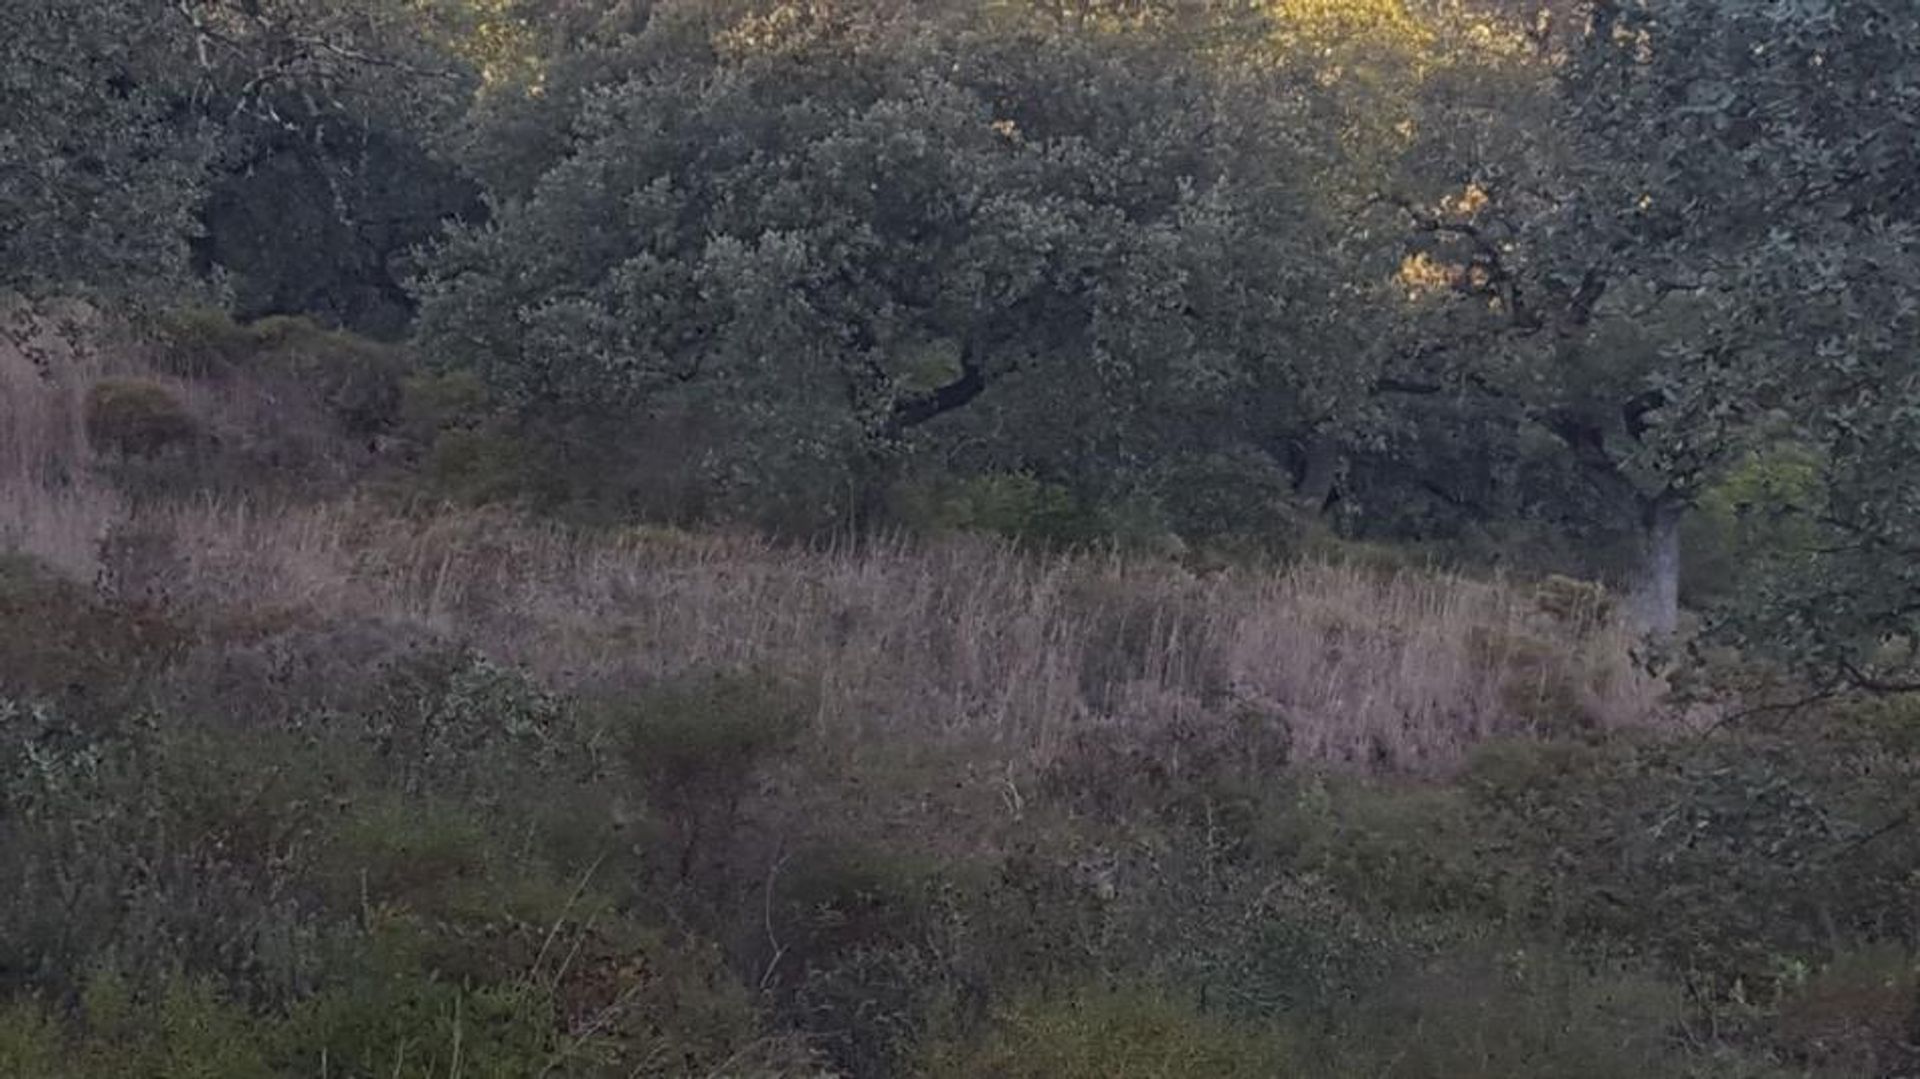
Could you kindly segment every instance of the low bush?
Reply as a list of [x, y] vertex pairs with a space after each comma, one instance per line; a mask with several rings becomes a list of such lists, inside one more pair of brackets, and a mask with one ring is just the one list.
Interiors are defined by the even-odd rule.
[[175, 393], [157, 382], [130, 378], [116, 378], [99, 381], [89, 389], [85, 404], [85, 424], [89, 441], [96, 450], [124, 458], [153, 459], [167, 453], [184, 451], [192, 447], [201, 436], [201, 426]]
[[1483, 749], [1466, 776], [1466, 786], [1488, 815], [1477, 829], [1543, 883], [1538, 914], [1572, 939], [1665, 961], [1696, 973], [1716, 991], [1755, 997], [1775, 992], [1785, 971], [1819, 962], [1834, 950], [1878, 940], [1920, 940], [1920, 915], [1911, 902], [1915, 868], [1920, 865], [1920, 830], [1902, 825], [1910, 773], [1871, 742], [1803, 734], [1791, 738], [1745, 735], [1678, 741], [1617, 742], [1602, 749], [1520, 743]]
[[889, 514], [911, 530], [925, 533], [976, 532], [1050, 547], [1089, 543], [1106, 533], [1098, 514], [1068, 488], [1019, 471], [963, 478], [930, 480], [897, 485], [891, 495]]
[[155, 368], [176, 377], [218, 381], [234, 377], [291, 379], [319, 399], [350, 434], [368, 434], [391, 429], [400, 418], [404, 384], [412, 367], [401, 349], [344, 331], [327, 329], [305, 317], [272, 316], [243, 326], [218, 309], [186, 308], [159, 316], [148, 329], [155, 343], [150, 355]]
[[1625, 1076], [1679, 1079], [1714, 1076], [1730, 1079], [1777, 1075], [1761, 1059], [1690, 1041], [1680, 1023], [1688, 1013], [1684, 986], [1630, 969], [1596, 969], [1539, 947], [1513, 946], [1477, 956], [1470, 952], [1436, 961], [1348, 1013], [1342, 1039], [1345, 1073], [1399, 1079], [1506, 1079], [1513, 1076], [1550, 1076], [1556, 1079], [1614, 1079]]
[[[0, 562], [0, 1076], [313, 1076], [1168, 1076], [1835, 1076], [1912, 1071], [1917, 842], [1907, 811], [1920, 766], [1908, 703], [1844, 708], [1820, 723], [1733, 724], [1710, 736], [1551, 720], [1591, 689], [1610, 637], [1582, 637], [1525, 591], [1308, 565], [1269, 577], [1241, 566], [1211, 580], [1140, 561], [1018, 556], [983, 542], [826, 555], [655, 527], [603, 538], [521, 526], [509, 516], [257, 518], [229, 544], [329, 527], [315, 580], [257, 602], [249, 591], [285, 563], [203, 560], [182, 517], [143, 510], [109, 535], [92, 588], [13, 556]], [[1389, 742], [1428, 722], [1452, 740], [1411, 776], [1391, 754], [1339, 756], [1301, 740], [1358, 731]], [[1489, 743], [1482, 704], [1519, 736]]]
[[423, 465], [422, 480], [430, 493], [460, 504], [477, 505], [518, 501], [533, 489], [540, 460], [537, 449], [510, 433], [492, 426], [471, 430], [455, 429], [440, 431], [431, 443]]
[[128, 705], [134, 686], [181, 655], [191, 640], [187, 629], [165, 612], [148, 607], [117, 604], [25, 557], [0, 554], [0, 697], [58, 703], [62, 708], [92, 717], [103, 717]]
[[1817, 970], [1810, 970], [1787, 990], [1780, 1003], [1774, 1038], [1791, 1059], [1821, 1075], [1908, 1075], [1920, 1066], [1920, 960], [1911, 950], [1883, 945], [1841, 953]]
[[1037, 997], [1010, 1003], [999, 1011], [991, 1028], [978, 1041], [933, 1045], [925, 1073], [935, 1079], [1263, 1079], [1305, 1073], [1306, 1063], [1284, 1036], [1267, 1026], [1236, 1022], [1204, 1013], [1179, 995], [1149, 988], [1114, 989], [1095, 986], [1055, 998]]
[[189, 306], [162, 313], [152, 318], [144, 329], [151, 340], [150, 361], [157, 370], [176, 377], [202, 379], [224, 377], [241, 368], [258, 349], [258, 339], [223, 310], [204, 306]]
[[791, 743], [813, 713], [805, 691], [766, 674], [720, 672], [690, 676], [661, 684], [605, 706], [605, 720], [621, 748], [630, 773], [639, 779], [647, 800], [665, 822], [674, 851], [672, 862], [683, 881], [691, 878], [702, 862], [725, 857], [729, 837], [752, 779], [768, 755]]
[[251, 364], [256, 371], [289, 377], [318, 396], [347, 434], [370, 435], [392, 430], [401, 419], [405, 384], [413, 366], [404, 352], [396, 347], [343, 331], [323, 329], [307, 319], [276, 317], [261, 320], [247, 328], [259, 351]]

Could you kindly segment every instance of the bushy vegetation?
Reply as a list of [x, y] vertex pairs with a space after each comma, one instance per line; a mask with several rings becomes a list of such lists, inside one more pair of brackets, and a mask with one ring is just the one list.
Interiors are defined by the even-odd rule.
[[[162, 601], [97, 592], [19, 557], [6, 564], [0, 717], [8, 894], [0, 912], [8, 1000], [0, 1060], [57, 1077], [136, 1067], [161, 1075], [356, 1075], [1271, 1075], [1891, 1075], [1909, 1064], [1920, 830], [1902, 825], [1917, 764], [1908, 726], [1875, 712], [1826, 724], [1718, 731], [1588, 728], [1483, 741], [1460, 770], [1410, 777], [1392, 757], [1328, 760], [1249, 701], [1206, 713], [1167, 695], [1151, 711], [1099, 685], [1139, 686], [1157, 652], [1114, 636], [1074, 691], [1129, 718], [1069, 735], [946, 725], [940, 709], [849, 721], [845, 709], [886, 707], [886, 680], [939, 674], [861, 671], [865, 647], [650, 674], [586, 655], [644, 640], [599, 617], [531, 631], [605, 634], [544, 656], [488, 627], [490, 606], [451, 606], [505, 663], [393, 608], [225, 605], [190, 579]], [[765, 575], [770, 565], [696, 537], [643, 537], [650, 575]], [[504, 562], [564, 605], [566, 585], [523, 553]], [[1095, 625], [1117, 634], [1134, 616], [1110, 594]], [[712, 600], [680, 618], [732, 618]]]
[[180, 451], [189, 448], [197, 436], [197, 425], [178, 398], [163, 386], [150, 382], [116, 378], [95, 384], [88, 393], [86, 404], [86, 427], [91, 443], [105, 453], [151, 459], [169, 451]]
[[107, 1079], [594, 1077], [1896, 1077], [1920, 1074], [1920, 383], [1916, 383], [1915, 9], [1873, 0], [1781, 5], [1730, 0], [934, 3], [843, 0], [17, 0], [0, 44], [0, 959], [0, 1077]]

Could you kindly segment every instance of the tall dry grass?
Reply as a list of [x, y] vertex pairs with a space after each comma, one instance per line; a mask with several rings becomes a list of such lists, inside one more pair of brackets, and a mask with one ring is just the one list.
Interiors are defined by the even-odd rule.
[[83, 309], [31, 309], [19, 302], [0, 299], [0, 477], [57, 481], [81, 470], [89, 458], [82, 415], [86, 390], [101, 373], [103, 361], [100, 351], [89, 346], [86, 327], [91, 318]]
[[33, 310], [16, 301], [0, 302], [0, 549], [25, 550], [72, 576], [90, 580], [98, 568], [97, 552], [109, 528], [124, 512], [123, 501], [114, 492], [90, 480], [91, 453], [85, 436], [84, 409], [86, 391], [104, 370], [103, 356], [86, 342], [90, 314], [83, 309]]
[[78, 402], [100, 362], [76, 352], [52, 368], [0, 351], [0, 544], [113, 590], [212, 612], [275, 610], [295, 617], [376, 619], [426, 625], [573, 687], [614, 687], [703, 668], [759, 665], [818, 680], [824, 730], [999, 742], [1017, 759], [1045, 762], [1086, 731], [1126, 734], [1170, 724], [1250, 723], [1284, 728], [1294, 760], [1422, 772], [1450, 767], [1481, 739], [1574, 726], [1618, 726], [1658, 720], [1658, 686], [1630, 661], [1630, 634], [1612, 621], [1576, 626], [1547, 616], [1526, 589], [1435, 573], [1383, 574], [1331, 563], [1197, 576], [1169, 563], [1088, 556], [1036, 556], [983, 540], [878, 544], [837, 551], [791, 550], [748, 538], [641, 530], [588, 535], [499, 513], [451, 512], [407, 518], [355, 500], [265, 509], [236, 500], [128, 501], [89, 473]]
[[1197, 576], [1170, 565], [1085, 556], [1038, 557], [979, 539], [830, 551], [789, 550], [749, 539], [650, 532], [587, 536], [501, 514], [451, 513], [409, 519], [354, 502], [272, 511], [204, 502], [140, 507], [15, 485], [0, 497], [11, 509], [10, 543], [63, 568], [100, 562], [92, 536], [111, 532], [103, 578], [118, 587], [207, 611], [270, 610], [311, 618], [368, 618], [417, 624], [460, 637], [573, 688], [614, 687], [711, 667], [762, 666], [819, 680], [822, 725], [865, 734], [993, 740], [1024, 760], [1046, 761], [1089, 728], [1248, 721], [1284, 725], [1295, 760], [1420, 772], [1446, 769], [1486, 737], [1649, 722], [1658, 716], [1658, 686], [1629, 661], [1630, 636], [1616, 625], [1570, 626], [1543, 613], [1526, 590], [1435, 573], [1379, 573], [1328, 563]]

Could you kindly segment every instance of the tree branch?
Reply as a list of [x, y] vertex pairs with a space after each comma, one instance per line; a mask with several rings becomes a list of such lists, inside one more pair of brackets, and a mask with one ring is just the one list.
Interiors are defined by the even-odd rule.
[[985, 391], [989, 382], [982, 363], [969, 351], [962, 356], [960, 376], [928, 391], [895, 401], [883, 425], [883, 433], [888, 437], [897, 437], [912, 428], [971, 403]]

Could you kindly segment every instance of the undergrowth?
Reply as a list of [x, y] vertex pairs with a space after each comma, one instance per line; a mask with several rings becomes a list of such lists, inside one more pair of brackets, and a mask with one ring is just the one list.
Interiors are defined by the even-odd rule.
[[[1560, 579], [1534, 587], [1431, 573], [1370, 556], [1258, 565], [1027, 551], [980, 538], [811, 550], [663, 528], [587, 532], [490, 512], [215, 496], [191, 472], [224, 453], [237, 483], [259, 454], [300, 450], [208, 409], [210, 387], [289, 377], [313, 389], [316, 476], [347, 436], [403, 430], [431, 387], [405, 385], [392, 353], [294, 322], [182, 321], [128, 409], [98, 410], [89, 447], [85, 388], [3, 370], [66, 421], [10, 430], [0, 484], [0, 1077], [975, 1076], [1046, 1077], [1901, 1076], [1920, 1068], [1918, 723], [1898, 702], [1727, 722], [1665, 706], [1600, 589]], [[1018, 485], [971, 495], [980, 520], [1047, 493]]]

